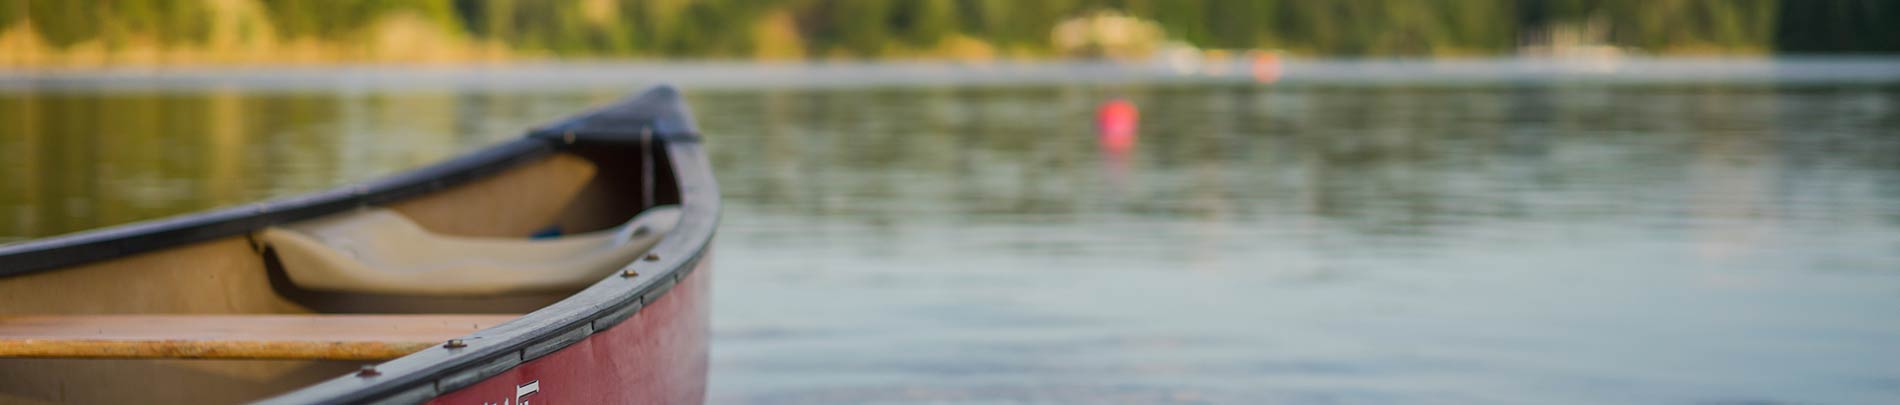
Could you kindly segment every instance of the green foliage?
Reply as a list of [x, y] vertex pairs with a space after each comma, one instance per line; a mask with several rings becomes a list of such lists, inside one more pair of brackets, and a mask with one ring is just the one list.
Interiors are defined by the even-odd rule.
[[[790, 13], [809, 56], [881, 57], [902, 50], [927, 50], [953, 36], [974, 38], [1002, 50], [1050, 53], [1050, 29], [1062, 20], [1107, 8], [1159, 23], [1171, 39], [1206, 48], [1275, 48], [1308, 54], [1354, 56], [1513, 53], [1525, 34], [1557, 25], [1601, 21], [1612, 44], [1655, 52], [1900, 52], [1900, 3], [1889, 0], [948, 0], [252, 0], [278, 39], [308, 39], [346, 45], [361, 41], [376, 24], [395, 15], [418, 19], [453, 36], [532, 53], [597, 57], [651, 56], [742, 57], [754, 54], [758, 23], [774, 13]], [[248, 18], [208, 0], [15, 0], [0, 9], [0, 28], [31, 21], [40, 37], [56, 49], [94, 40], [118, 47], [133, 37], [163, 45], [205, 43], [214, 21]]]
[[1843, 52], [1866, 53], [1876, 52], [1889, 53], [1900, 52], [1900, 2], [1888, 0], [1807, 0], [1782, 2], [1776, 10], [1776, 27], [1774, 41], [1777, 48], [1797, 52]]
[[8, 28], [19, 22], [24, 20], [25, 14], [27, 9], [25, 1], [16, 1], [10, 4], [0, 5], [0, 29]]

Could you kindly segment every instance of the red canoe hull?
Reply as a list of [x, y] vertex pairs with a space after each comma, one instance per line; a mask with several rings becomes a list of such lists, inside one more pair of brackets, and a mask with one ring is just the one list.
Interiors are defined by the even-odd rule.
[[710, 258], [700, 261], [692, 272], [667, 293], [647, 305], [630, 318], [604, 331], [599, 331], [579, 342], [472, 385], [434, 398], [429, 404], [507, 404], [699, 404], [705, 399], [708, 365]]

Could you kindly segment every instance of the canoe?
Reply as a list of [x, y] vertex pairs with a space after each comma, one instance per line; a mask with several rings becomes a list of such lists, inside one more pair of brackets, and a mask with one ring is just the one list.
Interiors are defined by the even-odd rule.
[[707, 368], [710, 247], [719, 210], [718, 192], [693, 119], [678, 92], [664, 85], [605, 106], [528, 130], [524, 136], [420, 169], [312, 194], [0, 246], [0, 403], [259, 403], [278, 404], [381, 403], [499, 404], [578, 403], [698, 403], [704, 400]]

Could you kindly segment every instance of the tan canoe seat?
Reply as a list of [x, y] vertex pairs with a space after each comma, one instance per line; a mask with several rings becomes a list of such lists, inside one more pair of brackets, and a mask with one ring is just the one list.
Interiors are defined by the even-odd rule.
[[165, 358], [349, 360], [384, 360], [400, 357], [518, 317], [514, 315], [427, 315], [60, 315], [0, 316], [0, 357], [51, 358]]
[[476, 295], [580, 289], [642, 256], [676, 225], [680, 214], [677, 206], [652, 207], [619, 226], [599, 231], [542, 239], [450, 236], [430, 232], [401, 214], [389, 209], [375, 208], [267, 229], [261, 233], [263, 242], [275, 250], [290, 280], [302, 288], [331, 291], [417, 295]]

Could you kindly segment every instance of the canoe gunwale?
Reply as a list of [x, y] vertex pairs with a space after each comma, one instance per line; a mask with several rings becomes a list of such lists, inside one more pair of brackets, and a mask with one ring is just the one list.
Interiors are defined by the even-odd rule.
[[[377, 365], [378, 375], [372, 377], [342, 376], [259, 402], [270, 404], [331, 404], [377, 402], [407, 403], [424, 401], [489, 378], [532, 360], [528, 352], [551, 353], [618, 325], [667, 292], [708, 257], [720, 210], [720, 199], [707, 157], [700, 145], [698, 131], [676, 89], [662, 85], [633, 98], [529, 132], [524, 138], [551, 145], [554, 151], [592, 143], [650, 142], [657, 147], [659, 162], [672, 172], [682, 210], [681, 220], [650, 252], [658, 257], [633, 262], [624, 268], [637, 271], [638, 277], [622, 277], [619, 273], [603, 278], [578, 293], [516, 319], [463, 337], [466, 347], [450, 349], [440, 345]], [[609, 131], [549, 131], [558, 127], [585, 128], [600, 116], [631, 112], [641, 120], [613, 122], [626, 127]]]

